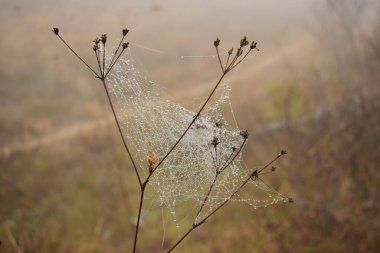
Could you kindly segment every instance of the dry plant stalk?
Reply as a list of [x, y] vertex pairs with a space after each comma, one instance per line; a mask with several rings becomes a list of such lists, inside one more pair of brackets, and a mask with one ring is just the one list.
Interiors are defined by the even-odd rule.
[[[93, 50], [97, 61], [97, 71], [78, 55], [64, 39], [59, 32], [59, 28], [53, 28], [53, 32], [76, 57], [88, 68], [103, 85], [122, 140], [132, 164], [140, 187], [140, 199], [133, 248], [133, 252], [136, 252], [143, 203], [145, 190], [152, 176], [160, 167], [165, 160], [171, 155], [178, 145], [195, 123], [221, 83], [225, 76], [243, 62], [246, 57], [254, 50], [260, 51], [257, 47], [257, 42], [249, 42], [246, 37], [242, 38], [239, 46], [235, 52], [232, 47], [228, 52], [228, 58], [223, 65], [219, 50], [220, 39], [218, 38], [214, 41], [214, 45], [222, 73], [209, 95], [189, 124], [174, 144], [161, 159], [153, 150], [147, 158], [149, 174], [143, 180], [139, 172], [126, 139], [121, 129], [119, 120], [117, 117], [107, 86], [106, 78], [117, 62], [124, 51], [129, 46], [129, 42], [123, 42], [129, 31], [128, 29], [123, 29], [121, 39], [116, 50], [112, 55], [110, 62], [106, 63], [106, 49], [107, 35], [103, 34], [94, 40]], [[202, 201], [191, 227], [169, 248], [167, 252], [171, 252], [194, 230], [201, 225], [207, 222], [207, 220], [226, 204], [251, 180], [258, 180], [265, 184], [265, 182], [259, 176], [281, 157], [287, 153], [284, 149], [272, 160], [260, 169], [253, 169], [249, 174], [227, 198], [209, 212], [204, 217], [200, 218], [201, 213], [208, 201], [215, 184], [222, 173], [231, 165], [241, 152], [249, 136], [248, 131], [241, 131], [240, 134], [243, 140], [239, 147], [232, 147], [231, 153], [225, 161], [221, 161], [218, 157], [218, 146], [220, 143], [219, 137], [215, 137], [210, 144], [214, 149], [213, 158], [215, 170], [215, 175], [214, 179]], [[221, 127], [221, 123], [216, 123], [216, 127]], [[274, 171], [276, 167], [272, 166], [270, 170]], [[287, 200], [293, 202], [292, 197]]]

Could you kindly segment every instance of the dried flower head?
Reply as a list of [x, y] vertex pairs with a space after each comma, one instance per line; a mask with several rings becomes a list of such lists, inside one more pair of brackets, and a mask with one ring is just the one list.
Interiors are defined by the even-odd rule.
[[218, 47], [220, 43], [220, 39], [218, 37], [214, 42], [214, 46], [217, 47]]
[[288, 202], [290, 203], [294, 203], [294, 202], [293, 198], [289, 197], [291, 198], [288, 198]]
[[248, 131], [246, 130], [242, 130], [244, 131], [240, 131], [240, 135], [245, 139], [247, 139], [249, 135]]
[[240, 44], [240, 46], [241, 48], [247, 46], [249, 43], [246, 36], [245, 36], [241, 39]]
[[286, 155], [287, 153], [287, 151], [285, 150], [281, 150], [280, 155]]
[[257, 42], [253, 41], [252, 42], [250, 46], [250, 48], [251, 50], [256, 49], [258, 52], [259, 50], [257, 47]]
[[228, 53], [230, 56], [233, 52], [233, 48], [231, 48], [228, 52]]
[[129, 44], [129, 42], [124, 43], [122, 45], [123, 49], [124, 49], [128, 48]]
[[241, 48], [238, 48], [236, 56], [237, 54], [238, 57], [242, 55], [243, 51]]
[[128, 34], [129, 30], [126, 28], [122, 30], [123, 37], [124, 36], [126, 36]]
[[93, 46], [93, 50], [96, 52], [99, 48], [100, 47], [96, 44], [94, 45]]
[[59, 35], [59, 28], [55, 28], [57, 27], [53, 28], [53, 33], [57, 35]]
[[216, 137], [215, 136], [211, 142], [211, 144], [215, 147], [220, 143], [219, 139]]
[[102, 34], [101, 37], [101, 39], [100, 39], [103, 44], [105, 44], [107, 40], [107, 35], [106, 34]]
[[93, 40], [93, 44], [94, 42], [97, 46], [100, 42], [100, 40], [101, 39], [97, 38]]
[[276, 170], [278, 168], [274, 166], [272, 166], [271, 169], [272, 172]]

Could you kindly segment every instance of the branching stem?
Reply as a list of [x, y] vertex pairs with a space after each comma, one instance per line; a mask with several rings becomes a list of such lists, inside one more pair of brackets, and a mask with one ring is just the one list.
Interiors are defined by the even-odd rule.
[[[193, 230], [199, 226], [204, 223], [206, 223], [207, 219], [211, 217], [214, 214], [232, 199], [236, 194], [238, 192], [247, 184], [255, 172], [256, 174], [258, 170], [254, 170], [253, 172], [249, 174], [247, 178], [233, 191], [231, 195], [227, 198], [213, 210], [211, 212], [198, 222], [194, 223], [192, 227], [168, 250], [168, 253], [173, 251]], [[280, 154], [277, 156], [260, 170], [261, 171], [266, 168], [272, 164], [282, 156], [284, 154]]]

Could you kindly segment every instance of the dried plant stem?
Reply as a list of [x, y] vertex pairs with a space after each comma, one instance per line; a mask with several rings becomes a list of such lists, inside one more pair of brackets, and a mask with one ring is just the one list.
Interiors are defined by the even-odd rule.
[[220, 56], [220, 54], [217, 46], [216, 48], [215, 46], [217, 54], [220, 66], [223, 73], [225, 72], [225, 70], [222, 63]]
[[196, 223], [197, 219], [198, 219], [199, 215], [203, 209], [203, 208], [205, 205], [208, 199], [215, 184], [220, 173], [219, 171], [216, 171], [216, 173], [213, 181], [204, 199], [203, 200], [203, 201], [195, 217], [195, 219], [194, 223]]
[[67, 47], [84, 65], [91, 71], [94, 73], [97, 78], [101, 78], [100, 77], [93, 68], [92, 68], [77, 54], [66, 42], [59, 34], [56, 34], [59, 38]]
[[[257, 175], [257, 170], [254, 170], [233, 192], [233, 193], [220, 204], [213, 210], [211, 212], [198, 222], [194, 223], [190, 229], [167, 251], [169, 253], [173, 251], [191, 232], [199, 226], [205, 223], [206, 223], [207, 219], [211, 217], [213, 215], [226, 204], [236, 195], [236, 193], [240, 191], [251, 179], [256, 173]], [[282, 156], [285, 155], [280, 153], [279, 155], [278, 155], [261, 169], [260, 171], [264, 170], [266, 168], [272, 164], [276, 161]]]
[[[245, 137], [244, 140], [239, 149], [236, 153], [235, 156], [233, 156], [234, 152], [231, 153], [231, 154], [225, 162], [222, 167], [216, 167], [216, 173], [213, 182], [212, 182], [208, 191], [205, 196], [201, 205], [195, 217], [195, 219], [194, 223], [196, 223], [197, 219], [199, 216], [209, 198], [213, 188], [216, 182], [219, 175], [233, 162], [240, 153], [242, 149], [245, 144], [247, 139]], [[231, 158], [232, 156], [232, 160]]]
[[236, 64], [235, 64], [232, 66], [231, 66], [230, 70], [234, 69], [234, 68], [240, 64], [247, 56], [252, 50], [251, 47], [250, 50], [249, 48], [247, 52], [237, 63], [236, 60], [238, 59], [236, 58], [235, 58], [233, 63], [234, 63], [236, 62]]
[[121, 129], [120, 124], [115, 112], [114, 107], [112, 103], [108, 89], [106, 84], [105, 79], [101, 78], [101, 80], [102, 82], [107, 95], [108, 100], [112, 110], [116, 123], [120, 134], [125, 148], [131, 161], [137, 177], [140, 187], [142, 187], [142, 182], [135, 162], [133, 158], [129, 148], [127, 144], [126, 139], [123, 134]]
[[[241, 152], [247, 140], [247, 138], [244, 138], [244, 140], [242, 144], [241, 144], [239, 149], [230, 161], [228, 158], [225, 163], [220, 169], [221, 172], [225, 170], [236, 158]], [[230, 154], [233, 155], [233, 154], [234, 153]]]
[[106, 78], [112, 69], [113, 67], [116, 63], [124, 51], [124, 47], [120, 52], [116, 59], [113, 63], [111, 61], [111, 64], [109, 68], [106, 73], [105, 72], [104, 78]]
[[99, 55], [99, 50], [95, 50], [97, 51], [94, 51], [96, 56], [96, 58], [98, 65], [100, 73], [102, 72], [100, 60]]
[[141, 189], [140, 200], [138, 214], [136, 226], [135, 232], [134, 243], [133, 249], [133, 253], [135, 253], [137, 248], [137, 242], [139, 229], [141, 217], [141, 215], [143, 203], [145, 189], [143, 186]]
[[[109, 72], [112, 68], [114, 61], [115, 60], [116, 63], [118, 59], [117, 57], [116, 61], [115, 58], [117, 54], [117, 52], [118, 52], [125, 37], [125, 35], [123, 35], [120, 41], [119, 42], [119, 43], [116, 50], [115, 51], [112, 58], [110, 62], [110, 67], [109, 67], [107, 72]], [[104, 75], [107, 76], [107, 75], [108, 74]]]

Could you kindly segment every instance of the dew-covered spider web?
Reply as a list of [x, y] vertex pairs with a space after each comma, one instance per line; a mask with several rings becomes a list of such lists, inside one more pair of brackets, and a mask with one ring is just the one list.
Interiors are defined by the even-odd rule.
[[[147, 197], [156, 205], [168, 208], [173, 215], [184, 204], [194, 219], [215, 178], [217, 169], [229, 164], [219, 175], [198, 219], [204, 217], [229, 197], [252, 172], [252, 168], [247, 168], [244, 164], [241, 153], [231, 162], [231, 157], [235, 156], [244, 143], [244, 137], [236, 126], [228, 123], [223, 114], [222, 106], [229, 105], [229, 86], [223, 83], [218, 89], [209, 103], [180, 143], [174, 150], [154, 172], [147, 187], [151, 190]], [[153, 152], [157, 155], [158, 161], [166, 154], [182, 134], [197, 113], [172, 101], [159, 85], [148, 79], [146, 74], [139, 69], [131, 54], [131, 50], [127, 49], [107, 78], [107, 86], [121, 126], [124, 137], [131, 151], [143, 181], [149, 174], [149, 167], [148, 158]], [[231, 200], [246, 203], [254, 208], [271, 205], [287, 199], [262, 181], [254, 178], [248, 184], [245, 191], [234, 196]]]

